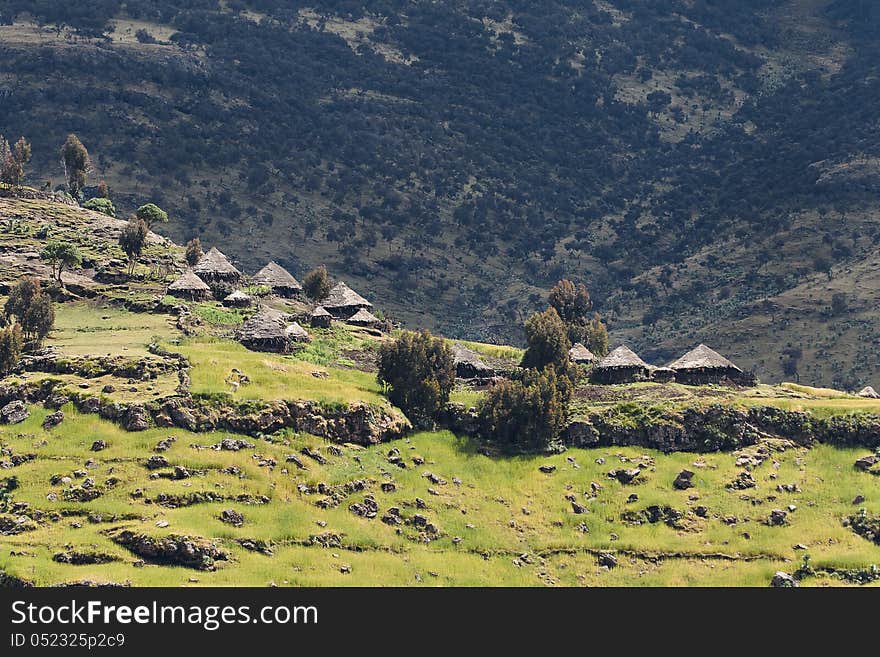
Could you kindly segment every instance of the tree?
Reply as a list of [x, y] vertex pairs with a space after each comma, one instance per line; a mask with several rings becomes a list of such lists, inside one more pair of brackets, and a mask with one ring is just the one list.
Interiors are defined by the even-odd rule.
[[557, 312], [560, 318], [567, 324], [582, 322], [592, 308], [592, 301], [586, 286], [582, 283], [577, 285], [566, 279], [562, 279], [549, 291], [548, 302]]
[[55, 317], [51, 298], [43, 293], [39, 280], [32, 278], [24, 278], [17, 283], [10, 292], [4, 310], [7, 319], [15, 319], [20, 326], [25, 341], [39, 344], [46, 335], [51, 331]]
[[109, 189], [106, 181], [102, 180], [97, 184], [97, 196], [100, 198], [109, 199]]
[[99, 196], [90, 199], [83, 204], [84, 208], [105, 214], [112, 217], [116, 217], [116, 208], [109, 198]]
[[842, 292], [837, 292], [832, 295], [831, 304], [831, 308], [832, 314], [836, 317], [844, 314], [848, 309], [848, 299], [846, 294]]
[[319, 301], [327, 297], [331, 288], [329, 278], [325, 265], [321, 265], [306, 274], [302, 282], [303, 288], [308, 297], [315, 301]]
[[377, 378], [379, 382], [389, 387], [388, 397], [392, 403], [401, 408], [417, 426], [430, 427], [447, 402], [455, 381], [455, 365], [452, 350], [444, 340], [434, 337], [427, 331], [415, 332], [405, 331], [396, 340], [380, 345], [378, 361], [379, 366]]
[[4, 328], [0, 333], [0, 374], [6, 375], [15, 367], [20, 359], [23, 346], [23, 338], [21, 328], [17, 323]]
[[122, 230], [119, 237], [119, 244], [128, 259], [129, 265], [128, 272], [129, 276], [133, 275], [135, 267], [141, 255], [146, 244], [146, 240], [149, 230], [145, 222], [136, 216], [132, 216], [129, 220], [127, 224]]
[[88, 151], [76, 135], [69, 134], [61, 150], [61, 157], [65, 172], [69, 193], [77, 199], [86, 183], [88, 174], [92, 169], [92, 164]]
[[480, 406], [479, 414], [480, 432], [483, 437], [503, 451], [510, 452], [544, 450], [551, 445], [565, 427], [568, 403], [571, 397], [572, 385], [567, 375], [558, 375], [554, 366], [550, 365], [543, 370], [525, 370], [522, 380], [504, 380], [489, 389]]
[[187, 263], [191, 266], [195, 266], [204, 254], [200, 240], [197, 236], [186, 244], [185, 257]]
[[148, 203], [139, 207], [136, 212], [136, 216], [144, 222], [149, 230], [158, 223], [168, 223], [168, 214], [156, 205], [152, 203]]
[[604, 357], [609, 352], [609, 340], [607, 328], [598, 313], [595, 313], [592, 319], [583, 324], [576, 324], [568, 327], [568, 335], [572, 343], [579, 342], [583, 344], [595, 355], [599, 357]]
[[30, 161], [32, 152], [30, 144], [22, 137], [15, 143], [14, 147], [10, 150], [8, 142], [0, 135], [0, 181], [16, 186], [20, 186], [23, 179], [26, 164]]
[[569, 364], [569, 351], [571, 346], [565, 325], [556, 310], [552, 307], [541, 313], [535, 313], [525, 322], [525, 329], [528, 346], [521, 363], [524, 368], [543, 369], [549, 365], [554, 365], [560, 370], [567, 369]]
[[51, 264], [53, 277], [60, 283], [62, 283], [61, 275], [64, 269], [78, 267], [82, 262], [82, 257], [77, 247], [69, 242], [53, 241], [49, 242], [40, 254], [40, 258], [47, 261]]

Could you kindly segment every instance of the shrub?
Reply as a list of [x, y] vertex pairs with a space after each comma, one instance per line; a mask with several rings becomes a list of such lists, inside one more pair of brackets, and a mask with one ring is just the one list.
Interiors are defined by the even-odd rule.
[[120, 233], [119, 244], [129, 261], [129, 275], [132, 275], [135, 267], [144, 248], [149, 229], [145, 222], [134, 215]]
[[326, 266], [322, 265], [307, 273], [303, 279], [302, 284], [304, 290], [308, 297], [315, 301], [319, 301], [327, 297], [331, 289]]
[[197, 236], [186, 244], [185, 259], [190, 266], [195, 266], [204, 254], [200, 240]]
[[102, 213], [111, 217], [116, 217], [116, 208], [110, 199], [102, 197], [95, 197], [90, 199], [83, 204], [83, 207], [87, 209]]
[[455, 365], [451, 349], [444, 340], [432, 336], [428, 331], [415, 332], [405, 331], [395, 341], [380, 345], [378, 360], [378, 381], [389, 387], [388, 396], [391, 402], [403, 410], [417, 426], [429, 427], [448, 401], [455, 379]]
[[61, 150], [61, 156], [65, 171], [69, 194], [77, 199], [86, 182], [88, 173], [92, 170], [92, 165], [88, 151], [75, 134], [69, 134]]
[[554, 365], [560, 369], [567, 367], [569, 360], [569, 351], [571, 346], [564, 323], [555, 309], [551, 307], [541, 313], [535, 313], [526, 321], [525, 328], [528, 346], [522, 360], [522, 366], [528, 368], [542, 369], [550, 365]]
[[568, 404], [572, 389], [571, 381], [566, 374], [559, 375], [551, 364], [542, 371], [529, 370], [524, 373], [522, 380], [508, 380], [502, 381], [490, 389], [480, 406], [480, 432], [484, 439], [506, 452], [545, 450], [552, 445], [565, 426]]
[[0, 374], [7, 374], [16, 366], [20, 358], [23, 346], [23, 338], [21, 328], [18, 324], [14, 324], [5, 328], [0, 331]]
[[51, 331], [55, 319], [54, 310], [51, 299], [43, 293], [39, 280], [32, 278], [24, 278], [18, 282], [11, 291], [4, 307], [4, 311], [7, 318], [15, 318], [20, 326], [25, 341], [40, 343], [45, 336]]

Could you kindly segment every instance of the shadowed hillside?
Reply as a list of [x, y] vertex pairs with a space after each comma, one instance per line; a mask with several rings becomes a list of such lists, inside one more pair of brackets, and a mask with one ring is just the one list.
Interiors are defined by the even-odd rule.
[[[562, 275], [586, 280], [613, 333], [659, 363], [705, 338], [768, 380], [780, 380], [788, 352], [799, 354], [796, 370], [809, 381], [857, 389], [878, 369], [877, 289], [880, 237], [876, 218], [880, 171], [875, 109], [880, 90], [877, 8], [868, 0], [716, 1], [579, 0], [536, 3], [516, 1], [368, 2], [261, 0], [180, 2], [139, 0], [80, 3], [7, 0], [0, 2], [0, 133], [28, 136], [35, 148], [31, 184], [63, 177], [56, 153], [68, 132], [77, 132], [96, 159], [92, 184], [106, 178], [118, 207], [130, 211], [147, 197], [171, 211], [170, 235], [179, 241], [199, 234], [254, 270], [272, 257], [298, 274], [322, 262], [370, 295], [385, 300], [395, 317], [463, 338], [518, 340], [521, 318], [542, 305], [546, 290]], [[842, 292], [845, 314], [831, 301]]]

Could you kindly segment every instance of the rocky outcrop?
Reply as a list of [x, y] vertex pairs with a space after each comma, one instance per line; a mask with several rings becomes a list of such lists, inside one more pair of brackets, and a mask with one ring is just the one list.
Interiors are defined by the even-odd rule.
[[125, 530], [112, 537], [113, 541], [143, 559], [166, 565], [177, 565], [199, 570], [210, 571], [215, 570], [217, 561], [229, 560], [229, 553], [205, 538], [175, 535], [170, 535], [163, 537], [153, 537]]
[[16, 424], [21, 422], [28, 418], [30, 414], [25, 403], [19, 400], [14, 400], [0, 408], [0, 423], [7, 424]]
[[748, 410], [717, 404], [680, 410], [660, 407], [648, 408], [628, 404], [572, 419], [562, 436], [564, 444], [575, 447], [620, 446], [639, 446], [667, 452], [683, 451], [694, 452], [730, 451], [755, 444], [762, 438], [782, 438], [806, 446], [814, 442], [868, 447], [874, 449], [880, 446], [880, 415], [858, 414], [819, 418], [803, 412], [785, 410], [773, 407], [755, 407]]

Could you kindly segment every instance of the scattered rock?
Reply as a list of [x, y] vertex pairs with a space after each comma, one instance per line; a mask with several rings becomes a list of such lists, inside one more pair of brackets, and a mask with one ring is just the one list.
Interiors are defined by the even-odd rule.
[[864, 503], [866, 499], [864, 495], [859, 494], [852, 500], [852, 504], [855, 505], [859, 505]]
[[241, 527], [244, 522], [244, 518], [242, 514], [232, 509], [226, 509], [221, 512], [220, 517], [221, 521], [236, 527]]
[[597, 556], [598, 563], [601, 567], [614, 568], [618, 566], [618, 560], [616, 556], [609, 552], [600, 552]]
[[693, 471], [688, 470], [684, 470], [680, 471], [673, 481], [673, 487], [678, 490], [684, 490], [694, 487], [692, 480], [695, 474]]
[[613, 470], [608, 473], [608, 478], [617, 479], [620, 483], [625, 485], [633, 482], [633, 480], [641, 474], [641, 470], [637, 468], [632, 469], [619, 469]]
[[551, 474], [555, 472], [558, 466], [554, 465], [542, 465], [538, 467], [540, 472], [547, 474]]
[[107, 442], [99, 439], [94, 441], [91, 446], [91, 451], [96, 452], [101, 451], [107, 448]]
[[42, 423], [42, 429], [48, 430], [57, 426], [63, 421], [64, 417], [63, 411], [59, 410], [58, 411], [48, 414], [44, 419]]
[[747, 471], [742, 471], [727, 487], [728, 489], [737, 490], [744, 490], [756, 487], [756, 482], [752, 474]]
[[161, 440], [160, 440], [154, 448], [154, 452], [163, 452], [168, 450], [176, 440], [175, 436], [170, 436], [166, 438]]
[[170, 463], [167, 458], [161, 455], [153, 455], [148, 458], [144, 466], [149, 470], [153, 470], [168, 467], [170, 467]]
[[0, 423], [7, 424], [16, 424], [21, 422], [29, 417], [29, 412], [25, 403], [19, 400], [13, 400], [0, 409]]
[[880, 458], [876, 455], [870, 455], [859, 458], [855, 461], [854, 466], [857, 469], [861, 471], [866, 471], [870, 470], [873, 466], [880, 462]]
[[572, 510], [576, 514], [583, 514], [588, 512], [587, 507], [575, 501], [571, 501]]
[[88, 565], [109, 563], [118, 560], [115, 556], [107, 554], [90, 552], [64, 551], [53, 555], [53, 562], [75, 565]]
[[780, 526], [786, 524], [787, 520], [787, 513], [780, 509], [773, 509], [770, 514], [767, 520], [767, 524], [771, 526]]
[[793, 576], [781, 571], [776, 572], [771, 580], [771, 587], [778, 588], [787, 588], [798, 587], [799, 585], [796, 579]]

